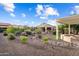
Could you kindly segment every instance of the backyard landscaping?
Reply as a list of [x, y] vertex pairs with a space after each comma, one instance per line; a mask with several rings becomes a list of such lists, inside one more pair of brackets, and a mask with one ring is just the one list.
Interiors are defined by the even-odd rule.
[[37, 28], [26, 28], [28, 27], [20, 28], [15, 28], [11, 26], [9, 27], [4, 31], [0, 33], [0, 55], [10, 55], [8, 56], [12, 55], [13, 56], [18, 55], [25, 56], [23, 55], [30, 56], [46, 56], [61, 55], [79, 55], [79, 48], [78, 47], [76, 48], [75, 49], [74, 44], [73, 47], [70, 43], [66, 42], [62, 41], [64, 40], [57, 40], [55, 39], [55, 35], [54, 31], [48, 30], [45, 32], [41, 30], [43, 29]]

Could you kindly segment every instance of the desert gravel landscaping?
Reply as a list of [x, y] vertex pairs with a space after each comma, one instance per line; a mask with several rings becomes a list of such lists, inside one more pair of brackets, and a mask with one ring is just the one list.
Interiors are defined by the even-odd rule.
[[58, 46], [47, 44], [42, 43], [41, 40], [38, 40], [34, 38], [33, 39], [29, 38], [29, 40], [27, 44], [23, 44], [20, 42], [18, 36], [17, 39], [13, 40], [8, 40], [5, 36], [4, 38], [3, 33], [0, 33], [0, 55], [1, 55], [5, 56], [3, 55], [11, 56], [17, 56], [15, 55], [19, 56], [19, 55], [23, 56], [21, 55], [25, 56], [23, 55], [28, 56], [62, 56], [60, 55], [64, 56], [68, 56], [71, 55], [69, 56], [75, 55], [79, 55], [79, 48], [71, 48]]

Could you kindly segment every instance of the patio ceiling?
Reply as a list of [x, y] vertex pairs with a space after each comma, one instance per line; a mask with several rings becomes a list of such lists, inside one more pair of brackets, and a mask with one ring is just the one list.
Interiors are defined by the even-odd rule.
[[79, 15], [72, 15], [74, 16], [70, 16], [58, 19], [57, 20], [58, 23], [67, 24], [79, 24]]

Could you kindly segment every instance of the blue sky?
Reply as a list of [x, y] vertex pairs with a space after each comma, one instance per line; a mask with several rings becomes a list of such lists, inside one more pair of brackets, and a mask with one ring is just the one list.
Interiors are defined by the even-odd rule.
[[22, 25], [34, 26], [38, 25], [42, 23], [47, 23], [52, 25], [56, 25], [56, 19], [59, 18], [65, 17], [68, 16], [75, 14], [79, 14], [79, 4], [75, 3], [77, 4], [73, 3], [75, 4], [69, 3], [6, 3], [8, 4], [4, 3], [0, 3], [0, 22], [9, 23], [13, 24]]

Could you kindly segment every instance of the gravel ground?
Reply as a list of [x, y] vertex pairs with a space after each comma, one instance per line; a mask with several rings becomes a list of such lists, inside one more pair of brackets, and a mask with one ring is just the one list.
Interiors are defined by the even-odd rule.
[[73, 56], [71, 55], [75, 56], [79, 55], [79, 49], [69, 48], [64, 47], [52, 46], [51, 44], [51, 46], [43, 44], [41, 41], [41, 40], [33, 38], [33, 39], [28, 38], [30, 39], [27, 44], [22, 44], [17, 36], [17, 39], [13, 40], [10, 40], [6, 39], [0, 32], [0, 55], [6, 56], [4, 55], [9, 56]]

